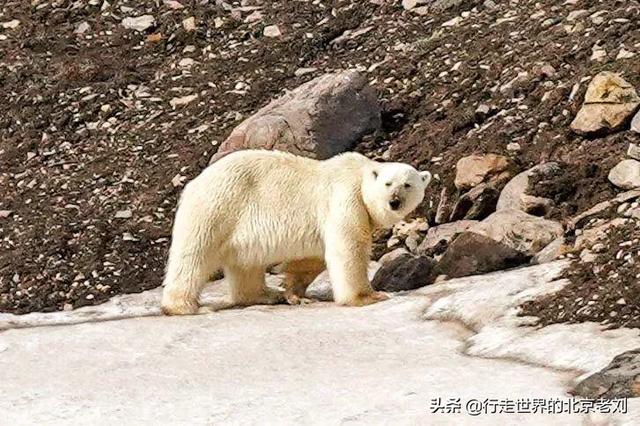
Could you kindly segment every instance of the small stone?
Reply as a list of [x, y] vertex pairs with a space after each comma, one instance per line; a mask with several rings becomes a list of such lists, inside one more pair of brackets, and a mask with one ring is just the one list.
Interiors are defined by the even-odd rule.
[[619, 214], [621, 214], [625, 212], [630, 207], [629, 203], [623, 202], [625, 203], [620, 204], [617, 209], [616, 212]]
[[635, 53], [625, 50], [627, 49], [621, 48], [617, 56], [616, 55], [616, 60], [627, 59], [633, 58], [635, 55]]
[[540, 74], [545, 77], [548, 78], [552, 78], [556, 75], [556, 71], [554, 67], [548, 64], [544, 64], [540, 69]]
[[128, 232], [124, 232], [122, 237], [123, 239], [123, 241], [139, 241], [139, 240], [135, 238], [132, 234]]
[[635, 132], [638, 133], [640, 133], [640, 110], [634, 117], [632, 120], [630, 129]]
[[83, 34], [88, 30], [90, 29], [90, 25], [85, 21], [78, 25], [74, 31], [75, 34], [79, 34], [79, 35]]
[[420, 6], [422, 7], [413, 8], [411, 12], [420, 16], [424, 16], [430, 13], [431, 11], [430, 7], [426, 6]]
[[174, 10], [178, 10], [184, 8], [184, 6], [179, 2], [175, 0], [164, 0], [163, 4]]
[[588, 13], [588, 11], [586, 10], [578, 10], [570, 12], [566, 19], [567, 19], [568, 22], [572, 22]]
[[253, 23], [262, 21], [263, 17], [263, 15], [262, 13], [258, 11], [255, 11], [249, 15], [245, 18], [245, 23]]
[[582, 262], [586, 263], [590, 263], [594, 261], [595, 261], [597, 256], [589, 250], [588, 249], [584, 249], [580, 254], [580, 258]]
[[0, 25], [5, 29], [13, 29], [17, 28], [20, 24], [20, 21], [16, 19], [13, 20], [5, 22], [2, 22]]
[[196, 26], [195, 19], [194, 17], [190, 17], [183, 20], [182, 23], [183, 28], [188, 32], [191, 32], [196, 30]]
[[8, 218], [13, 212], [14, 211], [8, 210], [0, 210], [0, 219]]
[[224, 20], [222, 18], [218, 17], [217, 16], [214, 20], [214, 26], [217, 30], [217, 28], [221, 28], [224, 24]]
[[516, 142], [508, 143], [506, 148], [508, 151], [515, 152], [522, 150], [520, 144]]
[[73, 310], [73, 305], [69, 303], [65, 303], [63, 307], [64, 312], [65, 311], [69, 311]]
[[464, 19], [461, 17], [456, 17], [452, 19], [443, 23], [441, 26], [444, 27], [452, 27], [457, 25]]
[[491, 107], [485, 104], [480, 104], [476, 109], [476, 114], [483, 115], [481, 116], [486, 116], [490, 111]]
[[181, 106], [186, 105], [195, 100], [199, 97], [196, 93], [192, 95], [188, 95], [183, 97], [179, 97], [173, 98], [170, 101], [170, 105], [175, 108], [178, 106]]
[[317, 68], [299, 68], [293, 73], [298, 77], [303, 76], [307, 74], [313, 73], [313, 72], [317, 71]]
[[179, 174], [177, 174], [172, 178], [171, 182], [174, 187], [178, 187], [182, 186], [183, 181], [185, 177]]
[[87, 300], [93, 300], [95, 296], [92, 294], [88, 294], [86, 297]]
[[184, 58], [179, 61], [178, 66], [182, 68], [188, 68], [192, 66], [195, 62], [192, 58]]
[[601, 62], [605, 60], [607, 55], [607, 54], [606, 50], [602, 49], [594, 49], [590, 58], [592, 61]]
[[266, 37], [274, 38], [279, 37], [282, 35], [281, 31], [277, 25], [272, 25], [265, 27], [263, 31], [263, 35]]
[[402, 5], [405, 10], [410, 10], [416, 7], [420, 4], [425, 3], [424, 0], [402, 0]]
[[390, 238], [389, 239], [387, 242], [387, 247], [390, 248], [391, 248], [398, 245], [399, 244], [401, 240], [396, 236], [394, 236]]
[[632, 159], [626, 159], [618, 163], [610, 172], [608, 176], [609, 181], [616, 186], [625, 189], [632, 189], [640, 187], [640, 161]]
[[627, 152], [627, 156], [631, 158], [636, 160], [640, 160], [640, 146], [639, 148], [637, 144], [630, 143]]
[[146, 41], [150, 43], [155, 43], [159, 42], [163, 39], [163, 35], [160, 33], [155, 33], [151, 34], [146, 37]]
[[155, 24], [155, 20], [153, 16], [149, 15], [144, 15], [134, 18], [130, 17], [124, 18], [121, 23], [124, 27], [128, 29], [132, 29], [136, 31], [142, 32], [146, 30]]
[[130, 210], [123, 210], [116, 212], [115, 217], [115, 218], [122, 219], [128, 219], [132, 217], [132, 211]]

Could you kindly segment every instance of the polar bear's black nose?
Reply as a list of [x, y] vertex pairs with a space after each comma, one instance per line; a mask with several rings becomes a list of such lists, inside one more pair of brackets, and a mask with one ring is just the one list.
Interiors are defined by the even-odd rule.
[[389, 206], [390, 206], [392, 210], [397, 210], [400, 206], [401, 205], [401, 201], [399, 199], [395, 198], [389, 202]]

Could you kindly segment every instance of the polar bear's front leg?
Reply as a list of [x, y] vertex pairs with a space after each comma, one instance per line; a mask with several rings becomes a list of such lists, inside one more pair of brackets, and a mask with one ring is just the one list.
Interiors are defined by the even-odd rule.
[[374, 291], [369, 281], [367, 272], [370, 254], [370, 241], [355, 238], [347, 232], [328, 236], [326, 242], [325, 257], [330, 277], [335, 302], [343, 305], [354, 306], [362, 306], [388, 299], [386, 294]]

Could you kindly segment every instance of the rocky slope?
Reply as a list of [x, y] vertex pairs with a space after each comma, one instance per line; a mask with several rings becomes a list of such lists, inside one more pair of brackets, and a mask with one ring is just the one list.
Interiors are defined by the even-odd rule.
[[[474, 1], [466, 0], [404, 1], [146, 1], [5, 1], [0, 9], [0, 121], [0, 311], [20, 313], [64, 309], [101, 302], [118, 293], [139, 291], [160, 285], [176, 198], [184, 182], [199, 173], [234, 127], [283, 92], [323, 74], [344, 69], [356, 69], [368, 79], [382, 105], [382, 129], [360, 141], [356, 149], [376, 159], [407, 161], [438, 176], [420, 213], [432, 226], [460, 219], [484, 219], [495, 211], [498, 196], [511, 177], [544, 162], [555, 161], [554, 172], [530, 178], [528, 196], [553, 201], [530, 211], [558, 223], [572, 245], [576, 227], [568, 226], [576, 215], [623, 192], [607, 179], [610, 170], [624, 157], [630, 143], [640, 142], [627, 120], [616, 128], [581, 132], [570, 126], [583, 105], [591, 78], [606, 70], [640, 90], [640, 5], [638, 1]], [[624, 322], [612, 318], [610, 304], [601, 304], [597, 315], [564, 315], [567, 298], [590, 300], [597, 291], [611, 293], [611, 287], [595, 290], [605, 268], [590, 279], [577, 272], [575, 284], [585, 295], [555, 295], [543, 305], [556, 313], [541, 314], [545, 322], [594, 319], [616, 325], [639, 325], [640, 306], [628, 296]], [[464, 156], [499, 154], [509, 178], [492, 180], [492, 172], [470, 187], [455, 185], [456, 166]], [[428, 230], [380, 240], [378, 256], [401, 243], [418, 256], [445, 256], [447, 247], [423, 243]], [[617, 234], [611, 234], [609, 245], [590, 263], [576, 262], [576, 271], [611, 262]], [[483, 225], [480, 232], [512, 248], [509, 242]], [[621, 282], [634, 279], [625, 268]], [[626, 226], [636, 227], [636, 219], [631, 215]], [[488, 259], [493, 270], [497, 259]]]

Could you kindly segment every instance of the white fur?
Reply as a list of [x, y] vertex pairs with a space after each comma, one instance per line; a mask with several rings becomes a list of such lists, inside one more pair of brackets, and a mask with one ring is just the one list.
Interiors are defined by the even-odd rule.
[[[367, 275], [367, 266], [370, 256], [372, 231], [376, 227], [390, 227], [416, 208], [422, 200], [431, 176], [428, 172], [419, 172], [409, 165], [401, 163], [377, 163], [357, 153], [346, 153], [324, 161], [319, 161], [274, 151], [244, 150], [226, 156], [207, 168], [185, 187], [176, 213], [162, 302], [164, 312], [170, 314], [189, 314], [199, 312], [198, 298], [203, 286], [212, 273], [222, 268], [229, 283], [232, 303], [239, 304], [277, 303], [283, 296], [265, 286], [265, 269], [267, 265], [303, 258], [324, 258], [331, 278], [335, 300], [343, 304], [358, 304], [358, 299], [373, 293]], [[392, 211], [389, 202], [396, 198], [401, 201], [399, 209]]]

